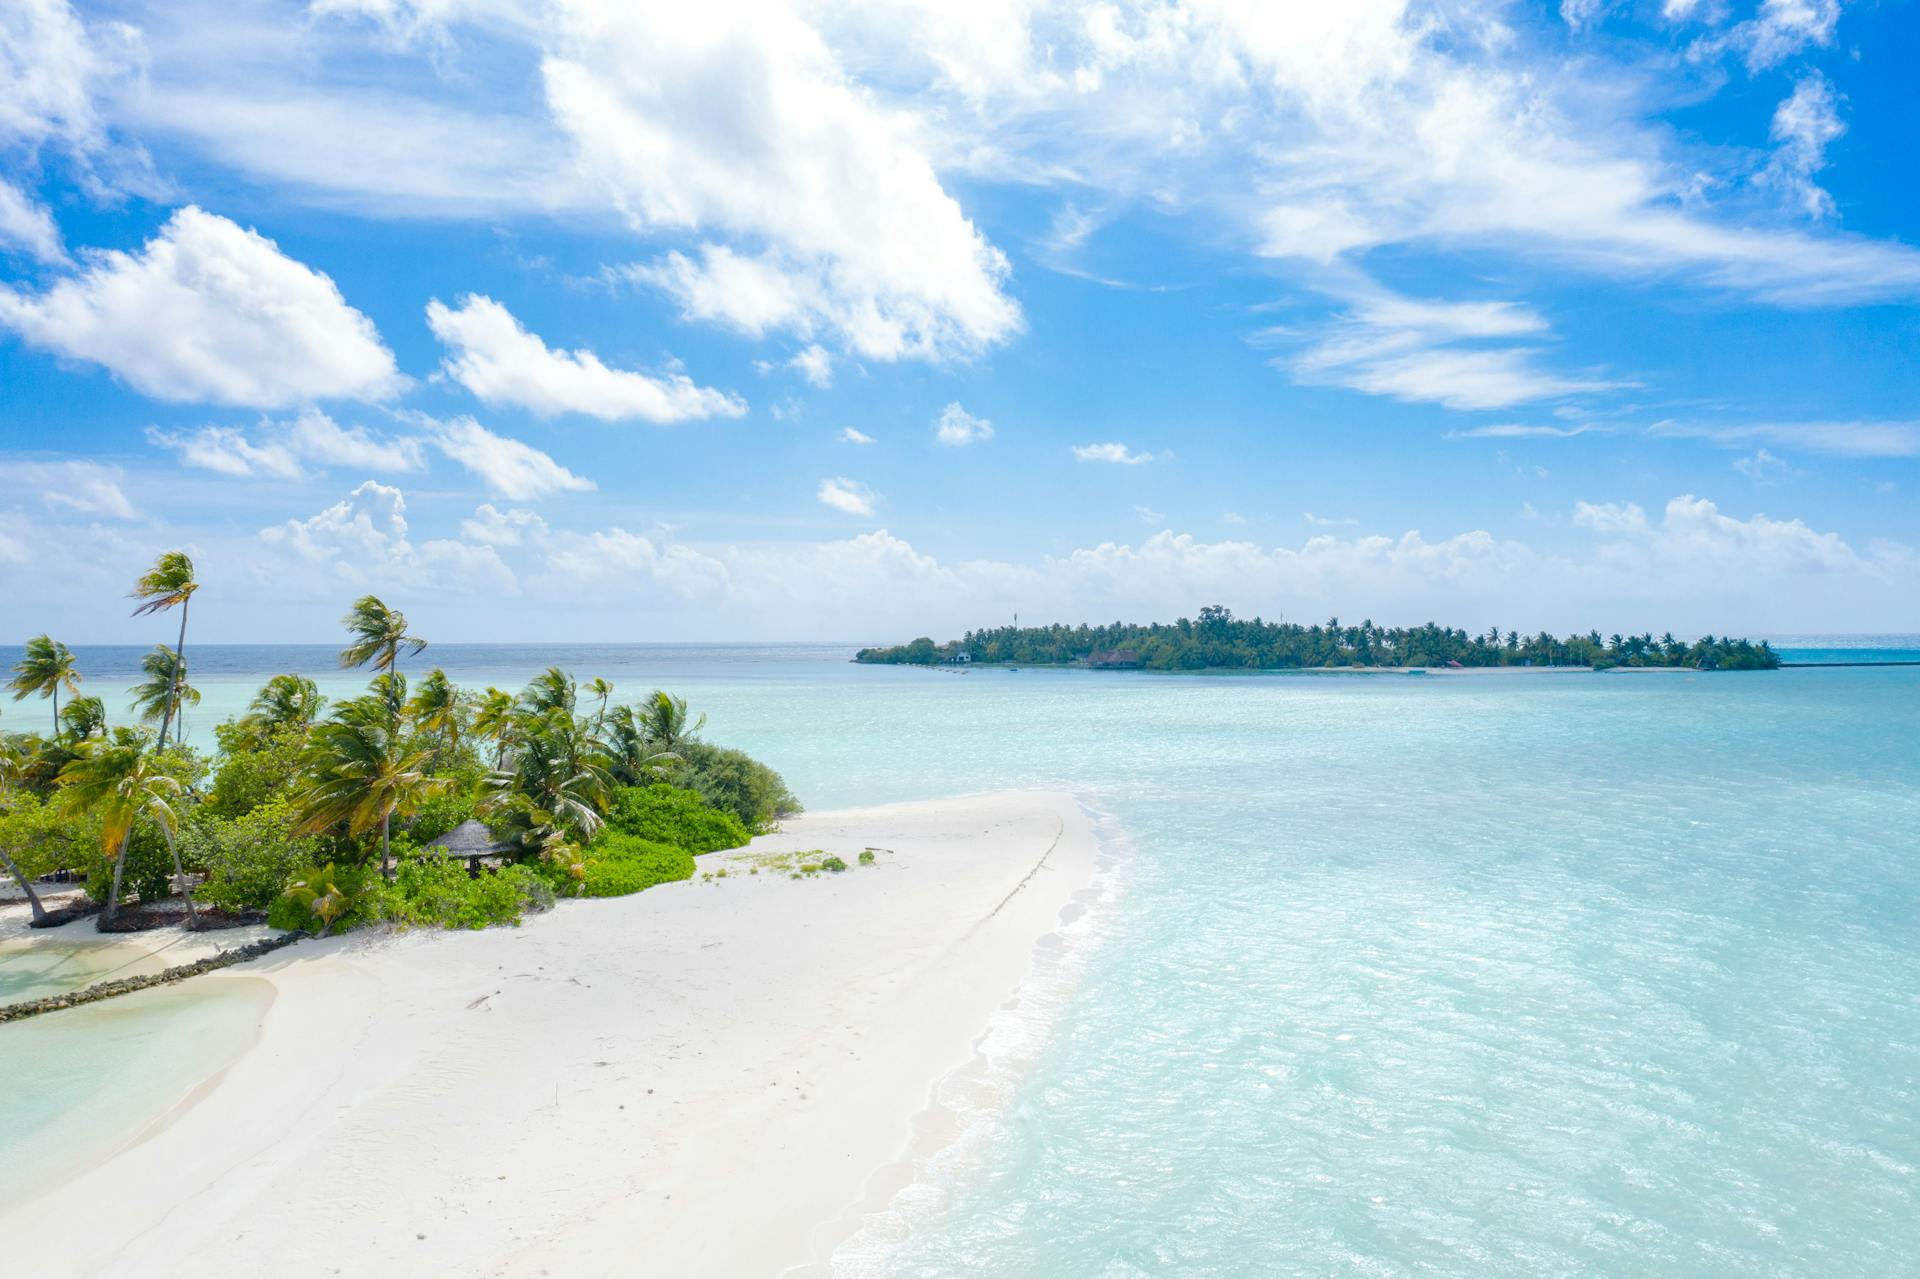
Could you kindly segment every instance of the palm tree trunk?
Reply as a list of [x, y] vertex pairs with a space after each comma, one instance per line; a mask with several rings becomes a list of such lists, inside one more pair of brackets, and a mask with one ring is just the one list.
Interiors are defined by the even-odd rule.
[[130, 843], [131, 824], [123, 836], [114, 863], [110, 896], [104, 904], [98, 927], [103, 930], [117, 919], [120, 898], [122, 893], [122, 880], [125, 857]]
[[54, 725], [52, 741], [57, 744], [60, 736], [59, 703], [59, 685], [57, 681], [52, 688], [52, 700]]
[[383, 878], [390, 882], [394, 877], [391, 860], [390, 845], [390, 826], [391, 810], [383, 813], [381, 833], [382, 837], [382, 857], [381, 861]]
[[163, 822], [162, 829], [174, 865], [176, 889], [182, 897], [187, 910], [190, 929], [198, 930], [199, 921], [184, 874], [173, 833]]
[[46, 919], [46, 911], [31, 882], [11, 856], [4, 850], [0, 850], [0, 863], [4, 864], [5, 871], [13, 876], [20, 886], [29, 902], [33, 919], [37, 922]]
[[156, 749], [164, 750], [166, 744], [169, 727], [173, 720], [178, 706], [184, 666], [184, 645], [190, 596], [182, 600], [180, 625], [171, 680], [163, 713], [163, 720]]

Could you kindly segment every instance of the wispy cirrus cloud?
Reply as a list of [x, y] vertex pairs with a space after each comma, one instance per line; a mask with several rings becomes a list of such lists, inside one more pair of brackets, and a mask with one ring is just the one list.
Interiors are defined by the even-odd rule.
[[1696, 438], [1739, 449], [1761, 443], [1841, 456], [1865, 458], [1899, 458], [1920, 457], [1920, 421], [1887, 420], [1727, 423], [1710, 423], [1663, 420], [1647, 429], [1655, 437]]

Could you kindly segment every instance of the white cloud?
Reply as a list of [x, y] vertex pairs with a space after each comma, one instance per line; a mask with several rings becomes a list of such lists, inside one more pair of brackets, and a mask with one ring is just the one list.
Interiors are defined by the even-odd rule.
[[799, 371], [808, 383], [818, 389], [826, 389], [833, 385], [832, 355], [819, 345], [814, 343], [796, 354], [789, 362], [789, 366]]
[[487, 404], [521, 406], [543, 415], [574, 411], [608, 421], [637, 418], [660, 424], [716, 416], [738, 417], [746, 411], [746, 403], [731, 394], [698, 386], [680, 372], [658, 377], [607, 367], [591, 350], [552, 350], [537, 336], [525, 330], [504, 306], [483, 295], [466, 295], [456, 310], [433, 299], [425, 312], [432, 331], [452, 352], [443, 365], [445, 372]]
[[129, 521], [139, 519], [140, 515], [120, 486], [120, 474], [116, 469], [92, 462], [74, 460], [53, 462], [0, 461], [0, 478], [9, 486], [40, 490], [41, 499], [48, 508], [69, 510], [81, 514]]
[[588, 534], [557, 534], [548, 562], [554, 572], [566, 580], [583, 584], [611, 586], [638, 600], [640, 608], [666, 607], [676, 601], [710, 601], [724, 598], [731, 585], [727, 565], [699, 550], [662, 538], [649, 538], [617, 527]]
[[[849, 78], [834, 51], [802, 14], [787, 5], [760, 5], [749, 20], [702, 7], [619, 4], [608, 0], [569, 0], [557, 6], [542, 69], [550, 110], [575, 145], [579, 163], [636, 228], [646, 232], [683, 231], [706, 237], [695, 258], [677, 252], [636, 274], [673, 294], [689, 315], [757, 334], [780, 328], [807, 338], [824, 331], [868, 359], [967, 356], [1002, 342], [1021, 327], [1020, 309], [1001, 289], [1008, 267], [942, 186], [909, 113], [883, 105]], [[733, 237], [751, 247], [745, 253], [713, 237]]]
[[492, 545], [475, 546], [453, 540], [431, 540], [416, 544], [410, 539], [404, 494], [399, 489], [370, 480], [356, 487], [347, 497], [305, 520], [295, 519], [260, 530], [259, 540], [268, 557], [254, 561], [255, 578], [282, 591], [292, 589], [311, 594], [334, 593], [344, 589], [432, 586], [433, 591], [490, 596], [519, 589], [515, 576]]
[[1649, 527], [1644, 510], [1636, 504], [1603, 503], [1598, 505], [1579, 500], [1574, 508], [1573, 519], [1576, 524], [1604, 534], [1639, 533], [1647, 531]]
[[321, 471], [337, 467], [384, 473], [402, 473], [419, 469], [423, 461], [421, 444], [416, 438], [383, 436], [358, 425], [344, 427], [319, 409], [308, 409], [293, 419], [282, 421], [263, 420], [252, 435], [237, 427], [211, 426], [175, 431], [148, 426], [146, 436], [154, 444], [174, 451], [189, 466], [239, 478], [262, 477], [292, 480], [304, 477], [308, 464]]
[[853, 427], [849, 426], [843, 428], [837, 437], [840, 442], [856, 445], [869, 445], [875, 442], [873, 437]]
[[1130, 466], [1149, 463], [1154, 459], [1152, 454], [1131, 451], [1124, 443], [1109, 442], [1075, 446], [1071, 449], [1076, 459], [1082, 462], [1099, 462]]
[[960, 447], [992, 439], [995, 433], [990, 421], [973, 415], [955, 401], [945, 407], [935, 423], [935, 443], [951, 447]]
[[1801, 78], [1791, 95], [1777, 107], [1771, 123], [1771, 137], [1778, 145], [1775, 155], [1760, 175], [1761, 181], [1778, 188], [1798, 202], [1808, 217], [1817, 219], [1834, 214], [1833, 198], [1815, 182], [1814, 175], [1826, 165], [1826, 148], [1846, 131], [1841, 123], [1832, 86], [1816, 72]]
[[1732, 464], [1733, 469], [1757, 483], [1771, 483], [1789, 474], [1791, 470], [1789, 463], [1762, 447], [1753, 456], [1737, 458]]
[[1864, 421], [1774, 422], [1729, 424], [1694, 423], [1666, 420], [1649, 427], [1649, 434], [1661, 437], [1703, 438], [1730, 447], [1744, 447], [1763, 442], [1804, 450], [1851, 457], [1884, 458], [1920, 457], [1920, 421]]
[[817, 493], [817, 499], [822, 503], [848, 514], [859, 516], [872, 516], [878, 496], [865, 485], [845, 477], [836, 477], [821, 481]]
[[500, 511], [490, 504], [480, 504], [472, 517], [464, 520], [461, 525], [462, 536], [470, 541], [499, 546], [517, 546], [525, 542], [539, 542], [547, 536], [549, 529], [543, 518], [533, 511], [516, 508]]
[[1142, 522], [1151, 525], [1158, 525], [1164, 523], [1166, 517], [1165, 513], [1143, 505], [1135, 505], [1133, 509], [1134, 513]]
[[1247, 518], [1237, 512], [1229, 511], [1223, 514], [1221, 518], [1223, 523], [1236, 526], [1242, 526], [1248, 523]]
[[1840, 16], [1840, 0], [1763, 0], [1754, 18], [1737, 26], [1729, 33], [1728, 42], [1742, 50], [1749, 69], [1757, 71], [1773, 67], [1808, 48], [1830, 44]]
[[34, 297], [0, 285], [0, 321], [30, 343], [64, 357], [101, 364], [145, 394], [164, 400], [275, 407], [330, 397], [382, 399], [397, 391], [403, 382], [370, 320], [346, 303], [330, 278], [283, 255], [272, 241], [191, 205], [178, 211], [139, 253], [89, 250], [85, 269]]
[[1503, 423], [1448, 431], [1444, 438], [1453, 439], [1478, 438], [1507, 439], [1524, 438], [1571, 438], [1591, 432], [1603, 431], [1607, 428], [1593, 424], [1583, 424], [1573, 427], [1512, 423]]
[[0, 248], [17, 248], [44, 262], [60, 262], [66, 259], [59, 232], [50, 213], [20, 188], [0, 177]]
[[1332, 527], [1353, 526], [1358, 524], [1358, 520], [1353, 518], [1340, 518], [1319, 516], [1312, 512], [1303, 512], [1303, 518], [1306, 523], [1319, 527]]
[[571, 472], [547, 454], [524, 443], [489, 431], [471, 417], [460, 417], [432, 425], [427, 436], [436, 447], [480, 478], [493, 495], [516, 501], [533, 500], [561, 492], [594, 491], [594, 482]]

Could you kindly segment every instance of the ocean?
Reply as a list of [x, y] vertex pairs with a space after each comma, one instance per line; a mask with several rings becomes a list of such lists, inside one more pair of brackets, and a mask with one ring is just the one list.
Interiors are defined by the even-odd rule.
[[[1045, 1001], [1045, 1034], [1022, 1036], [1020, 1070], [995, 1089], [955, 1089], [967, 1134], [835, 1256], [843, 1276], [1089, 1276], [1899, 1275], [1920, 1264], [1920, 667], [1844, 667], [1755, 672], [1192, 675], [854, 667], [848, 646], [521, 647], [437, 645], [404, 669], [443, 665], [459, 683], [516, 688], [548, 662], [612, 680], [619, 699], [666, 687], [708, 715], [707, 737], [767, 759], [814, 809], [1023, 786], [1074, 789], [1110, 830], [1116, 903], [1088, 932], [1073, 988]], [[337, 696], [364, 683], [331, 667], [333, 649], [188, 647], [204, 702], [188, 722], [197, 743], [277, 670], [304, 669]], [[0, 1032], [0, 1163], [87, 1098], [65, 1083], [54, 1115], [32, 1072], [58, 1069], [44, 1045], [10, 1051], [28, 1025]], [[136, 1086], [167, 1022], [146, 1017], [143, 1032], [98, 1037], [81, 1074], [100, 1099]], [[1920, 659], [1920, 638], [1794, 638], [1789, 660]], [[137, 650], [76, 649], [93, 689], [129, 684]], [[36, 723], [45, 704], [7, 705], [1, 728]]]

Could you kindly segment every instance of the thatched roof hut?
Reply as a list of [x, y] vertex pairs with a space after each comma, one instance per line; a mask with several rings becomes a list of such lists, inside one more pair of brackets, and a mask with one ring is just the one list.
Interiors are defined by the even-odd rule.
[[476, 872], [482, 859], [503, 857], [514, 851], [511, 845], [495, 841], [485, 824], [476, 819], [469, 819], [443, 834], [427, 842], [423, 848], [439, 851], [449, 857], [467, 860], [469, 870]]

